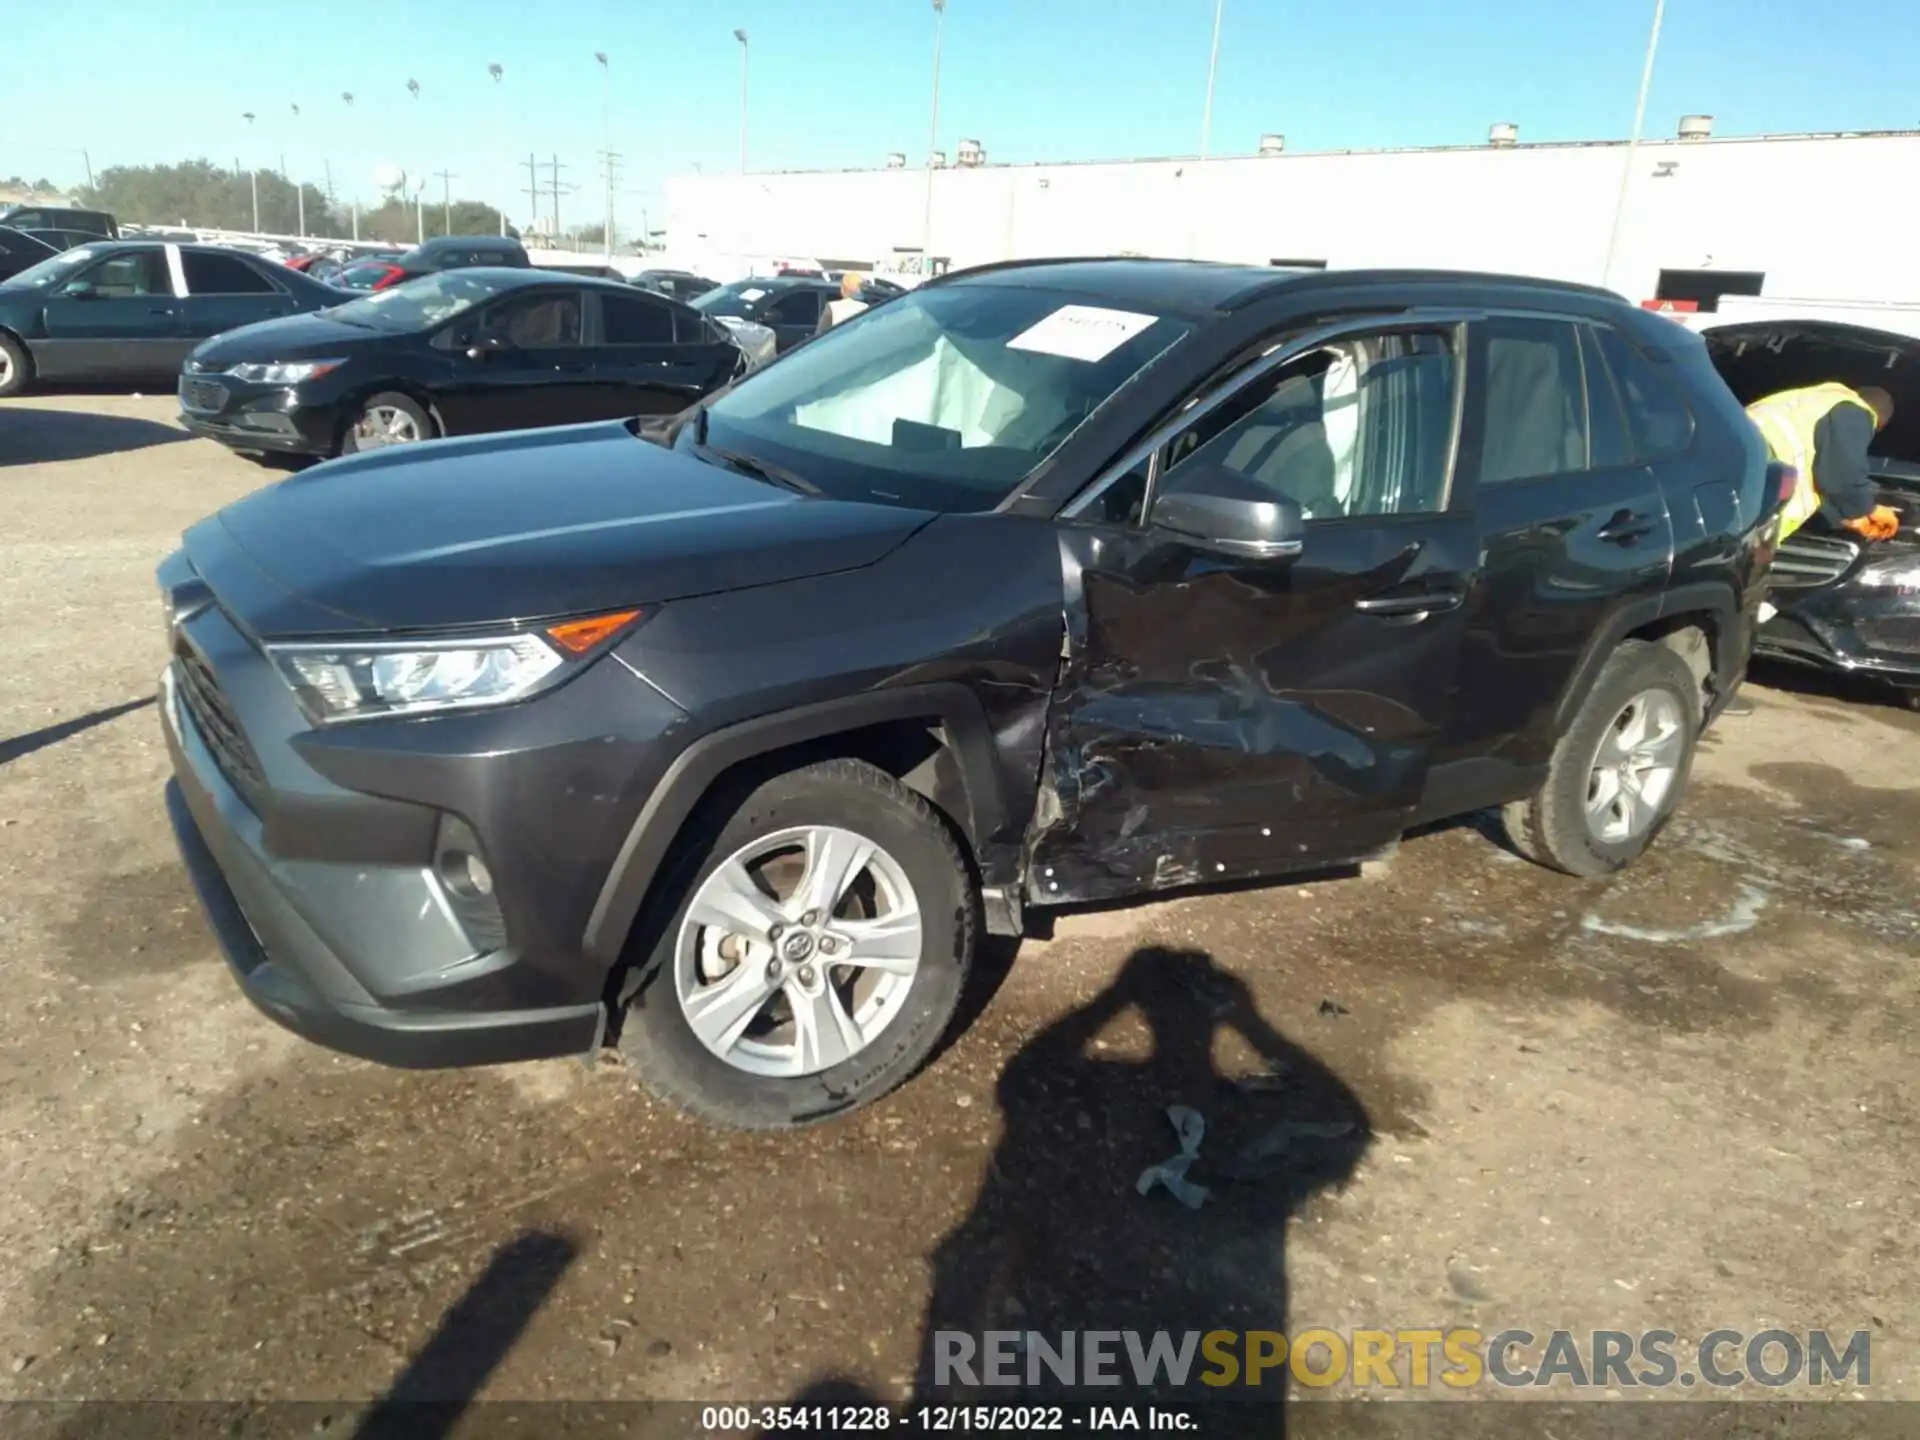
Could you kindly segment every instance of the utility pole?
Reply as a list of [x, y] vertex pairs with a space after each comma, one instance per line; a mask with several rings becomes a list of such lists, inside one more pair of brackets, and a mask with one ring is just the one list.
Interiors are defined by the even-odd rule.
[[560, 201], [561, 191], [560, 172], [563, 167], [556, 154], [551, 157], [550, 164], [551, 170], [552, 228], [554, 238], [557, 246], [560, 235]]
[[443, 234], [452, 235], [451, 216], [450, 187], [450, 178], [455, 178], [453, 174], [444, 169], [436, 175], [443, 180]]
[[610, 64], [606, 52], [595, 52], [595, 58], [602, 71], [603, 81], [603, 134], [605, 177], [603, 232], [603, 254], [610, 264], [613, 252], [614, 210], [614, 175], [618, 157], [611, 149]]
[[1209, 154], [1215, 84], [1224, 0], [1216, 0], [1215, 12], [1199, 158], [1206, 159]]
[[1632, 129], [1625, 153], [1620, 184], [1601, 280], [1602, 286], [1611, 288], [1627, 206], [1635, 162], [1641, 141], [1645, 114], [1663, 18], [1665, 0], [1656, 0]]
[[938, 146], [938, 123], [941, 56], [946, 0], [931, 0], [936, 17], [929, 148], [927, 158], [927, 180], [923, 229], [922, 278], [930, 278], [930, 268], [932, 261], [932, 229], [935, 157]]
[[537, 228], [540, 207], [539, 203], [540, 189], [538, 174], [538, 164], [536, 156], [530, 152], [527, 163], [529, 174], [529, 188], [528, 186], [530, 228]]
[[740, 93], [740, 172], [746, 174], [748, 166], [748, 98], [749, 36], [744, 28], [736, 28], [733, 33], [741, 48]]

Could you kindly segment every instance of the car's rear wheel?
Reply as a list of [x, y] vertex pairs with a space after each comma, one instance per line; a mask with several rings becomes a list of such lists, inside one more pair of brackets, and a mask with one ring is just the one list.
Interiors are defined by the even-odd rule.
[[762, 783], [729, 813], [710, 815], [681, 860], [678, 904], [643, 963], [646, 978], [625, 1014], [620, 1044], [651, 1091], [714, 1123], [739, 1128], [780, 1128], [820, 1121], [877, 1099], [904, 1081], [928, 1058], [954, 1014], [971, 960], [978, 901], [955, 839], [925, 800], [870, 764], [836, 759], [789, 772]]
[[16, 395], [24, 392], [33, 380], [33, 370], [31, 358], [21, 343], [9, 335], [0, 332], [0, 397]]
[[424, 408], [408, 396], [397, 392], [382, 392], [371, 397], [363, 404], [347, 428], [342, 445], [343, 453], [357, 453], [393, 445], [415, 443], [432, 438], [437, 433], [433, 421]]
[[1606, 662], [1575, 719], [1555, 749], [1544, 784], [1532, 797], [1504, 807], [1504, 825], [1517, 850], [1532, 860], [1575, 876], [1596, 877], [1613, 873], [1641, 856], [1665, 826], [1684, 794], [1698, 738], [1699, 686], [1685, 662], [1665, 646], [1627, 641]]

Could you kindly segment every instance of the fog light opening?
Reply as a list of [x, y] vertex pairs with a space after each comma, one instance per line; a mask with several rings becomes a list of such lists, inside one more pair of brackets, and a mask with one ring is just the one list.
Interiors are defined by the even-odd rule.
[[492, 897], [493, 881], [490, 870], [478, 854], [458, 848], [451, 848], [442, 852], [439, 861], [442, 882], [451, 890], [464, 898], [478, 899]]

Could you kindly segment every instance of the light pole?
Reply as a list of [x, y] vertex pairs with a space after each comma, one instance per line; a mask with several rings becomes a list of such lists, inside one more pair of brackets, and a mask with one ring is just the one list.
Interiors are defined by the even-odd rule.
[[249, 172], [252, 196], [252, 229], [257, 235], [260, 231], [259, 206], [257, 179], [257, 168], [252, 157], [254, 112], [243, 112], [242, 118], [247, 122], [249, 129]]
[[[306, 235], [306, 226], [304, 204], [304, 186], [301, 182], [293, 181], [296, 192], [298, 231], [303, 240]], [[300, 106], [296, 103], [292, 103], [291, 110], [296, 123], [301, 115]], [[284, 179], [292, 180], [291, 176], [282, 174]]]
[[610, 63], [606, 53], [597, 51], [593, 54], [603, 73], [603, 137], [605, 180], [603, 231], [603, 254], [610, 264], [613, 255], [614, 235], [614, 156], [611, 145], [610, 92]]
[[1199, 157], [1204, 160], [1209, 155], [1213, 105], [1224, 0], [1216, 0], [1214, 22]]
[[743, 28], [736, 28], [733, 33], [741, 48], [740, 93], [740, 172], [746, 174], [748, 166], [748, 98], [749, 42], [748, 33]]
[[927, 178], [923, 227], [922, 280], [929, 278], [932, 260], [932, 226], [935, 156], [938, 146], [939, 95], [941, 58], [946, 0], [931, 0], [936, 19], [931, 104], [930, 135], [927, 158]]
[[1614, 214], [1601, 285], [1611, 288], [1612, 280], [1637, 152], [1640, 142], [1663, 16], [1665, 0], [1656, 0], [1652, 26], [1647, 47], [1631, 135], [1626, 150], [1619, 193]]
[[[496, 97], [501, 93], [500, 88], [504, 72], [501, 64], [495, 62], [488, 65], [487, 70], [496, 88]], [[505, 208], [498, 208], [499, 232], [504, 237], [508, 232], [508, 222]], [[496, 100], [496, 113], [500, 111], [500, 105]]]
[[[356, 196], [350, 198], [351, 228], [352, 238], [355, 242], [359, 242], [359, 208]], [[341, 100], [350, 111], [352, 107], [354, 99], [352, 92], [344, 90], [341, 95]]]

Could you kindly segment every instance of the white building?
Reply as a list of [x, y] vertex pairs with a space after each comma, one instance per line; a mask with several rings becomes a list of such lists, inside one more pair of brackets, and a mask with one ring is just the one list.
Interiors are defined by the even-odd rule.
[[[667, 183], [668, 242], [678, 260], [710, 259], [718, 279], [748, 273], [753, 257], [812, 256], [828, 266], [867, 266], [923, 250], [958, 267], [1002, 259], [1129, 252], [1261, 263], [1432, 267], [1506, 271], [1602, 283], [1628, 149], [1624, 142], [1517, 144], [1513, 126], [1495, 126], [1487, 145], [1379, 151], [1290, 152], [1278, 136], [1265, 137], [1258, 155], [1054, 164], [991, 165], [974, 141], [961, 146], [959, 166], [908, 169], [897, 155], [882, 169], [685, 176]], [[1709, 117], [1688, 117], [1677, 136], [1643, 142], [1634, 158], [1611, 284], [1631, 299], [1712, 299], [1720, 293], [1868, 301], [1919, 301], [1920, 131], [1715, 138]]]

